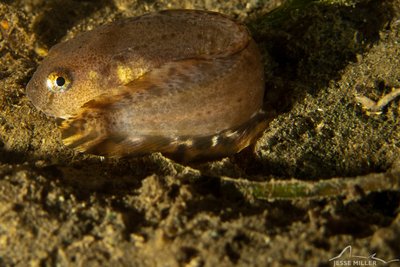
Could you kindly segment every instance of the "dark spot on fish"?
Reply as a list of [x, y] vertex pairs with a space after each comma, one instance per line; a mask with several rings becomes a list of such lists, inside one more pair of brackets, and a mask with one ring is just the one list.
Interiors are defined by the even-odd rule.
[[169, 68], [168, 72], [168, 76], [171, 76], [169, 77], [174, 76], [177, 74], [177, 70], [176, 67], [172, 67], [170, 68]]
[[179, 76], [179, 80], [183, 83], [189, 83], [191, 81], [191, 77], [187, 75], [183, 74], [182, 74], [180, 75]]
[[125, 92], [127, 93], [122, 94], [122, 98], [126, 100], [131, 101], [133, 98], [131, 93], [129, 92]]
[[110, 64], [109, 64], [104, 65], [100, 70], [100, 74], [101, 72], [102, 76], [106, 77], [110, 76], [111, 72], [111, 68]]
[[149, 92], [154, 95], [156, 96], [160, 96], [162, 95], [164, 91], [163, 88], [162, 88], [159, 86], [155, 85], [151, 85], [148, 89], [148, 93]]
[[126, 63], [127, 61], [127, 56], [126, 56], [122, 54], [117, 54], [119, 55], [115, 55], [113, 58], [113, 60], [118, 61], [116, 62]]

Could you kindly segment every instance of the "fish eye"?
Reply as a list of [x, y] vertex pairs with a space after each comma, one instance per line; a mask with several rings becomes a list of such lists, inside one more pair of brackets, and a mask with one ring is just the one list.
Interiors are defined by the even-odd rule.
[[59, 72], [53, 72], [48, 75], [46, 83], [48, 90], [55, 93], [61, 93], [66, 91], [70, 88], [71, 84], [71, 81], [68, 74], [67, 73]]

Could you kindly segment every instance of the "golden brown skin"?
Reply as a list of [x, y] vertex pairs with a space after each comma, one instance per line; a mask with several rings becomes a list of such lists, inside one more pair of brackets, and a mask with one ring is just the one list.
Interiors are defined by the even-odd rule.
[[161, 152], [173, 158], [184, 161], [220, 157], [236, 153], [249, 145], [265, 128], [267, 123], [262, 108], [264, 91], [263, 68], [259, 52], [245, 27], [218, 13], [192, 10], [170, 10], [145, 15], [109, 24], [82, 34], [71, 40], [54, 46], [37, 70], [27, 86], [27, 94], [37, 108], [51, 116], [65, 119], [61, 126], [63, 140], [66, 145], [81, 151], [99, 155], [122, 156]]

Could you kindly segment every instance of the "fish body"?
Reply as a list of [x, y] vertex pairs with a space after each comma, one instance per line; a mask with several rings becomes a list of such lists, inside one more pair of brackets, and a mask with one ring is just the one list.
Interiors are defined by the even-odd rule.
[[193, 10], [168, 10], [114, 22], [81, 34], [72, 39], [54, 46], [38, 68], [27, 86], [27, 94], [34, 106], [50, 116], [63, 119], [60, 127], [64, 143], [78, 151], [107, 156], [127, 156], [161, 152], [175, 159], [183, 161], [221, 157], [236, 153], [251, 144], [266, 127], [265, 113], [262, 109], [264, 90], [264, 73], [260, 54], [246, 27], [233, 21], [219, 13]]

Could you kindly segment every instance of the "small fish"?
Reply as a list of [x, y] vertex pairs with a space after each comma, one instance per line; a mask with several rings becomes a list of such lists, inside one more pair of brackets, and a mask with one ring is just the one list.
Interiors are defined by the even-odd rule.
[[246, 27], [233, 21], [219, 13], [195, 10], [167, 10], [123, 20], [101, 26], [51, 48], [48, 55], [36, 71], [27, 86], [27, 94], [34, 106], [46, 114], [63, 120], [60, 127], [64, 144], [79, 151], [104, 156], [133, 156], [159, 152], [179, 161], [212, 159], [231, 155], [250, 145], [263, 131], [267, 125], [266, 115], [262, 109], [264, 92], [264, 72], [260, 53]]

